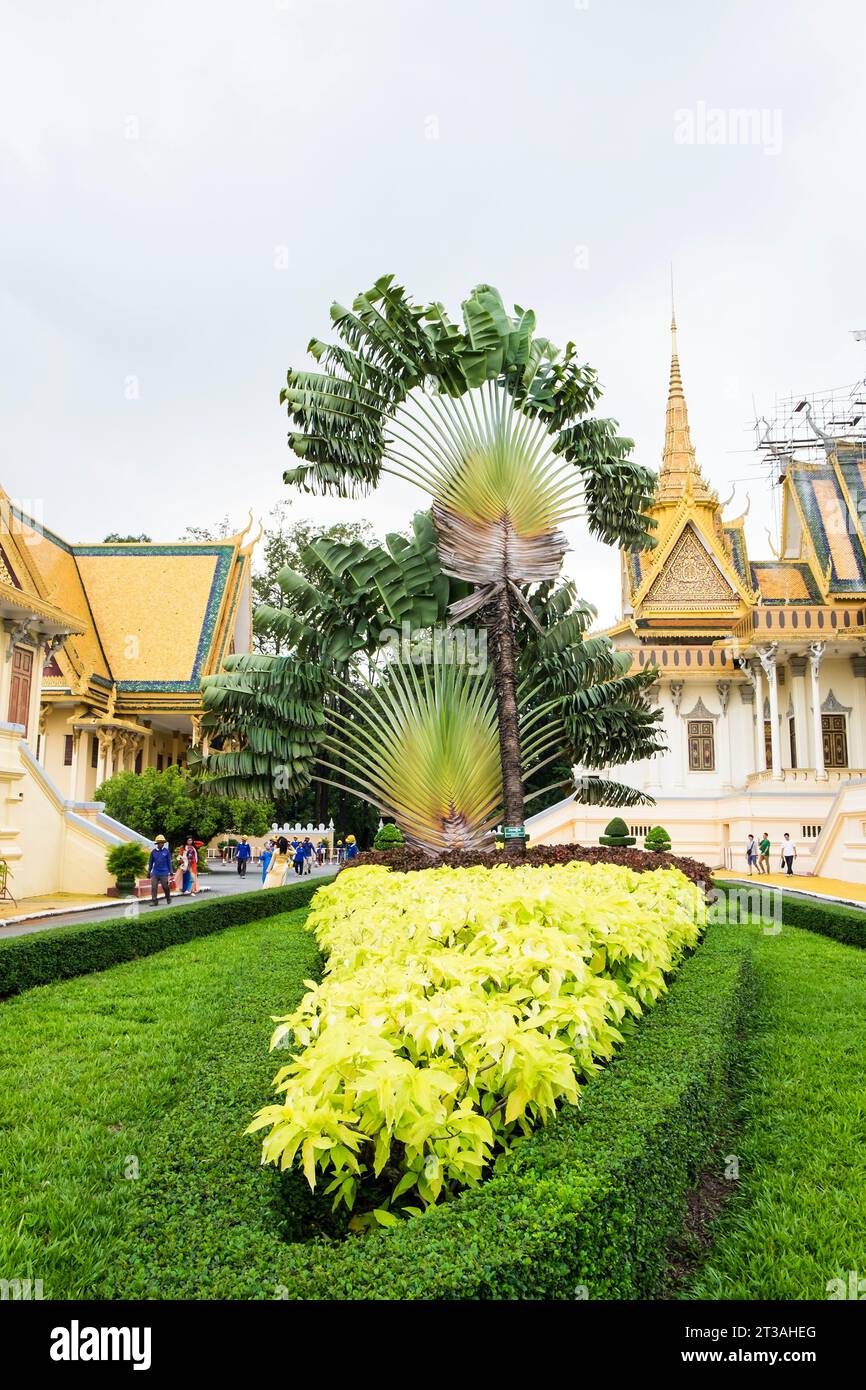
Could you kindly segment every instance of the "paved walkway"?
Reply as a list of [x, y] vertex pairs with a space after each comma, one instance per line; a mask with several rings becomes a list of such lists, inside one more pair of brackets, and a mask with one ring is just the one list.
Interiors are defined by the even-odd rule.
[[780, 888], [790, 892], [834, 901], [866, 904], [866, 883], [857, 883], [818, 876], [778, 873], [748, 875], [727, 870], [716, 870], [713, 878], [739, 883]]
[[[63, 898], [30, 899], [26, 906], [19, 904], [18, 912], [39, 910], [38, 904], [44, 905], [46, 915], [24, 922], [0, 923], [0, 940], [61, 926], [84, 925], [91, 922], [106, 921], [123, 915], [136, 905], [142, 913], [171, 910], [178, 906], [192, 906], [214, 900], [214, 896], [226, 896], [261, 889], [260, 868], [252, 867], [245, 878], [240, 878], [234, 866], [216, 868], [200, 878], [201, 887], [208, 890], [195, 899], [173, 893], [170, 905], [166, 905], [160, 893], [158, 909], [153, 909], [149, 899], [138, 900], [133, 904], [126, 900], [108, 900], [108, 904], [82, 911], [57, 912], [63, 905]], [[335, 866], [327, 866], [322, 869], [313, 868], [311, 877], [325, 877], [335, 873]], [[93, 901], [106, 904], [105, 898]]]

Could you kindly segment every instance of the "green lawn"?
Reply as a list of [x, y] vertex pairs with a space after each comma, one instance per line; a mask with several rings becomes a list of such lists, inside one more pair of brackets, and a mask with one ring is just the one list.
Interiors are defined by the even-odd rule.
[[705, 1299], [824, 1299], [828, 1281], [852, 1269], [866, 1277], [866, 952], [787, 925], [778, 936], [765, 935], [757, 928], [727, 928], [752, 932], [759, 990], [752, 1036], [745, 1043], [746, 1088], [740, 1140], [733, 1143], [740, 1162], [740, 1181], [715, 1230], [715, 1243], [702, 1270], [682, 1296]]
[[[239, 1184], [255, 1185], [254, 1201], [283, 1203], [283, 1186], [275, 1175], [257, 1168], [258, 1140], [240, 1137], [253, 1112], [267, 1096], [276, 1064], [267, 1050], [271, 1015], [292, 1007], [303, 991], [302, 980], [317, 971], [320, 959], [312, 936], [303, 930], [306, 909], [203, 938], [109, 970], [33, 990], [0, 1006], [0, 1277], [43, 1279], [44, 1298], [134, 1296], [139, 1256], [124, 1254], [123, 1233], [133, 1229], [174, 1162], [176, 1198], [198, 1204], [208, 1219], [200, 1230], [203, 1247], [217, 1211], [231, 1219], [231, 1202]], [[144, 1242], [171, 1238], [162, 1212]], [[218, 1239], [232, 1241], [230, 1225]], [[176, 1145], [174, 1155], [164, 1152], [168, 1141]]]
[[[200, 939], [106, 971], [30, 991], [0, 1006], [0, 1277], [42, 1279], [45, 1297], [275, 1297], [284, 1241], [328, 1232], [328, 1218], [300, 1177], [258, 1168], [258, 1137], [241, 1137], [244, 1126], [267, 1096], [277, 1060], [267, 1052], [271, 1015], [291, 1008], [320, 962], [301, 910]], [[756, 925], [718, 929], [740, 934], [752, 944], [760, 991], [752, 1033], [743, 1042], [746, 1084], [740, 1137], [730, 1142], [740, 1161], [740, 1178], [717, 1226], [715, 1246], [680, 1298], [823, 1298], [829, 1280], [854, 1268], [866, 1277], [866, 952], [792, 927], [768, 937]]]

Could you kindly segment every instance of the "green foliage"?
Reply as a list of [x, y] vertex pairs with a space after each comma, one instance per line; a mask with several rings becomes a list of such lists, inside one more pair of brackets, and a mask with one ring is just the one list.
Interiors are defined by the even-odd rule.
[[623, 848], [635, 845], [635, 837], [629, 835], [627, 824], [619, 817], [614, 817], [606, 827], [604, 835], [599, 837], [599, 843], [605, 846]]
[[231, 829], [240, 834], [262, 835], [267, 833], [274, 819], [273, 803], [239, 796], [223, 797], [202, 790], [186, 772], [175, 765], [161, 772], [151, 768], [141, 773], [121, 772], [100, 785], [95, 792], [95, 799], [103, 801], [108, 815], [151, 840], [160, 832], [172, 843], [190, 836], [207, 844], [218, 832]]
[[404, 838], [398, 826], [392, 822], [384, 824], [381, 829], [377, 831], [373, 844], [373, 850], [388, 850], [402, 847], [405, 843]]
[[0, 941], [0, 998], [51, 982], [108, 968], [120, 962], [147, 956], [175, 944], [307, 905], [323, 882], [322, 877], [284, 887], [235, 895], [187, 907], [154, 909], [143, 903], [139, 915], [83, 925], [52, 929]]
[[[144, 1268], [157, 1250], [205, 1296], [210, 1285], [205, 1269], [231, 1268], [232, 1276], [295, 1236], [310, 1199], [301, 1178], [296, 1185], [301, 1210], [289, 1220], [290, 1194], [277, 1175], [260, 1170], [252, 1142], [238, 1139], [273, 1070], [261, 1018], [303, 994], [303, 980], [316, 974], [321, 964], [312, 935], [303, 930], [304, 909], [245, 924], [95, 973], [34, 989], [0, 1006], [0, 1270], [44, 1280], [44, 1298], [135, 1298]], [[279, 1210], [279, 1228], [270, 1247], [259, 1223]], [[140, 1171], [130, 1172], [130, 1155], [140, 1156]], [[273, 1280], [258, 1295], [274, 1293]]]
[[651, 828], [644, 839], [644, 849], [659, 853], [671, 851], [671, 837], [665, 828], [657, 825]]
[[148, 853], [139, 843], [127, 842], [114, 846], [106, 855], [106, 865], [109, 873], [119, 881], [135, 880], [144, 873], [148, 863]]
[[[772, 887], [763, 891], [781, 895], [781, 918], [784, 925], [798, 927], [825, 936], [841, 943], [866, 949], [866, 908], [797, 896]], [[762, 901], [760, 888], [746, 888], [716, 879], [713, 885], [718, 894], [726, 896], [732, 904], [740, 902], [745, 910], [759, 915]], [[738, 920], [742, 914], [738, 906], [731, 909], [731, 920]]]
[[130, 543], [143, 544], [152, 543], [152, 538], [148, 535], [143, 533], [136, 535], [127, 535], [114, 532], [107, 534], [103, 539], [103, 544], [111, 544]]
[[581, 1084], [614, 1055], [627, 1017], [639, 1015], [666, 989], [665, 979], [699, 938], [703, 896], [675, 869], [638, 874], [624, 868], [576, 863], [551, 868], [432, 870], [403, 875], [373, 866], [352, 869], [319, 895], [309, 921], [329, 959], [325, 977], [277, 1027], [271, 1047], [293, 1044], [296, 1054], [274, 1079], [282, 1099], [258, 1112], [250, 1130], [266, 1129], [262, 1160], [288, 1168], [298, 1159], [311, 1188], [324, 1177], [327, 1192], [351, 1209], [358, 1195], [384, 1187], [391, 1202], [434, 1204], [441, 1195], [480, 1181], [494, 1154], [551, 1117], [560, 1103], [577, 1103]]

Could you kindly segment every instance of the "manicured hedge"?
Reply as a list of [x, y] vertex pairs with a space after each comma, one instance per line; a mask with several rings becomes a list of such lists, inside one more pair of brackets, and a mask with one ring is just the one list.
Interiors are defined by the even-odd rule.
[[327, 877], [278, 888], [233, 895], [187, 907], [153, 909], [149, 904], [142, 904], [139, 914], [78, 926], [52, 928], [0, 941], [0, 999], [39, 985], [107, 968], [120, 962], [146, 956], [179, 943], [306, 906]]
[[329, 1246], [293, 1246], [271, 1275], [281, 1281], [291, 1299], [641, 1299], [658, 1293], [664, 1280], [667, 1242], [681, 1229], [687, 1193], [710, 1156], [731, 1108], [730, 1073], [739, 1050], [737, 1036], [751, 996], [751, 950], [745, 934], [712, 926], [702, 947], [683, 965], [667, 997], [646, 1016], [618, 1059], [584, 1091], [581, 1109], [566, 1105], [554, 1120], [501, 1159], [488, 1182], [404, 1225]]
[[739, 892], [747, 895], [759, 891], [774, 893], [781, 892], [781, 912], [783, 924], [803, 928], [849, 945], [866, 949], [866, 910], [843, 904], [797, 896], [771, 885], [761, 884], [759, 878], [741, 884], [717, 881], [713, 887], [729, 896]]
[[[621, 865], [637, 872], [652, 872], [662, 868], [677, 868], [694, 883], [707, 884], [711, 883], [711, 873], [706, 864], [688, 857], [621, 847], [609, 847], [603, 843], [599, 845], [530, 845], [520, 862], [532, 866], [556, 865], [577, 862]], [[501, 864], [512, 866], [514, 861], [504, 850], [490, 851], [455, 851], [437, 858], [431, 858], [418, 848], [406, 846], [397, 849], [365, 851], [342, 866], [341, 872], [357, 866], [374, 865], [387, 867], [397, 872], [410, 872], [430, 869], [443, 864], [453, 868], [465, 868], [479, 865], [494, 867]]]

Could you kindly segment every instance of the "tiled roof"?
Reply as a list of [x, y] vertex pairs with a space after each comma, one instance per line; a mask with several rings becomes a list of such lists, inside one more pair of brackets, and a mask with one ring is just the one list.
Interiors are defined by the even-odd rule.
[[822, 596], [808, 563], [772, 560], [758, 560], [749, 565], [753, 587], [758, 589], [765, 604], [814, 604], [822, 602]]
[[834, 468], [828, 463], [820, 465], [793, 465], [788, 473], [820, 564], [825, 572], [829, 566], [829, 590], [834, 593], [866, 591], [866, 556]]

